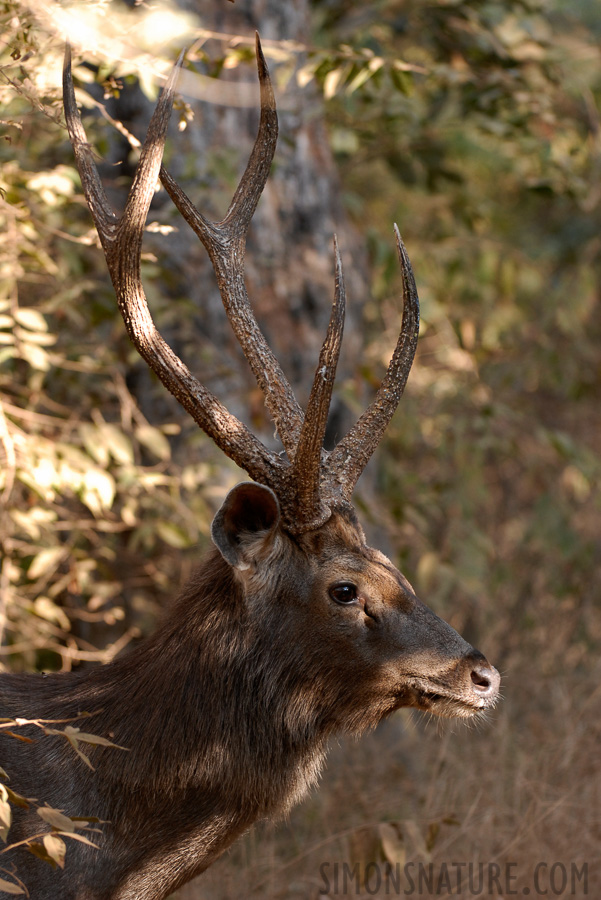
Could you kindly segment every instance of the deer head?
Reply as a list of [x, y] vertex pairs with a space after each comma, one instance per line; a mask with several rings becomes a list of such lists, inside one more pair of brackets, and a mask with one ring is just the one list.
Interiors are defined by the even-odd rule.
[[[417, 600], [409, 584], [383, 555], [367, 546], [350, 501], [355, 484], [382, 437], [402, 395], [415, 354], [419, 328], [419, 303], [411, 265], [396, 224], [395, 231], [403, 283], [403, 316], [399, 337], [388, 369], [372, 403], [333, 451], [324, 450], [323, 443], [344, 325], [345, 293], [341, 257], [334, 237], [335, 287], [330, 320], [317, 365], [306, 413], [301, 408], [279, 364], [261, 332], [249, 302], [244, 279], [244, 258], [247, 233], [274, 159], [278, 130], [276, 105], [268, 70], [257, 34], [256, 49], [261, 102], [259, 130], [248, 164], [222, 222], [210, 222], [203, 216], [161, 164], [181, 55], [155, 108], [123, 215], [116, 216], [107, 200], [75, 102], [68, 47], [64, 67], [64, 99], [66, 119], [86, 199], [98, 231], [122, 316], [133, 344], [157, 376], [213, 441], [255, 480], [232, 489], [212, 524], [213, 543], [250, 593], [271, 580], [291, 548], [303, 547], [303, 559], [325, 560], [314, 589], [327, 596], [347, 624], [359, 620], [369, 633], [386, 626], [399, 632], [397, 644], [391, 636], [391, 659], [402, 649], [422, 650], [420, 664], [414, 660], [400, 690], [397, 683], [394, 705], [414, 705], [444, 714], [466, 714], [489, 707], [497, 697], [499, 680], [496, 670]], [[140, 276], [142, 234], [158, 177], [175, 205], [200, 239], [210, 256], [226, 313], [262, 393], [286, 453], [283, 457], [264, 446], [193, 374], [162, 338], [151, 317]], [[391, 609], [397, 618], [412, 617], [411, 635], [398, 623], [390, 624]]]

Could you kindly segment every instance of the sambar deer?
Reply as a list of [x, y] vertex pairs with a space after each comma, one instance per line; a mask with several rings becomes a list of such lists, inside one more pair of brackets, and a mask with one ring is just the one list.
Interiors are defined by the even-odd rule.
[[[0, 865], [13, 864], [35, 900], [160, 900], [204, 870], [258, 818], [281, 816], [316, 782], [331, 736], [364, 732], [401, 707], [412, 707], [444, 716], [471, 717], [491, 708], [498, 697], [499, 675], [486, 659], [416, 597], [409, 583], [383, 554], [367, 545], [350, 500], [354, 486], [397, 407], [411, 367], [418, 335], [418, 301], [412, 270], [398, 231], [396, 235], [403, 278], [404, 307], [400, 337], [384, 379], [370, 407], [330, 453], [322, 446], [343, 327], [345, 294], [340, 256], [335, 245], [335, 293], [331, 316], [305, 414], [259, 329], [246, 294], [243, 265], [247, 231], [270, 169], [277, 138], [276, 107], [266, 64], [257, 38], [257, 59], [261, 98], [260, 127], [250, 159], [223, 222], [206, 220], [160, 164], [174, 93], [175, 72], [158, 100], [123, 216], [117, 218], [107, 201], [75, 103], [69, 50], [64, 61], [64, 98], [66, 117], [86, 199], [98, 230], [119, 305], [131, 340], [154, 372], [217, 445], [254, 479], [231, 489], [211, 524], [214, 545], [155, 633], [123, 658], [82, 673], [1, 676], [2, 715], [62, 720], [93, 712], [93, 731], [128, 749], [92, 748], [92, 773], [61, 739], [49, 737], [24, 745], [1, 737], [2, 760], [16, 792], [39, 798], [70, 815], [94, 815], [105, 821], [97, 848], [70, 844], [64, 871], [55, 871], [21, 848]], [[172, 200], [209, 251], [227, 315], [261, 389], [286, 453], [282, 456], [268, 449], [193, 376], [162, 338], [150, 315], [140, 277], [141, 238], [158, 176]], [[16, 843], [41, 828], [33, 810], [17, 810], [9, 840]]]

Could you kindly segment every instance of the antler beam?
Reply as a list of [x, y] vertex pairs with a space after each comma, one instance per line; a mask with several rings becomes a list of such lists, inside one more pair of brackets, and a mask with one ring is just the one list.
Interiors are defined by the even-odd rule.
[[258, 134], [248, 163], [225, 218], [220, 223], [211, 223], [200, 213], [163, 166], [160, 171], [161, 180], [176, 207], [206, 248], [214, 268], [223, 303], [230, 323], [264, 397], [280, 438], [290, 460], [294, 458], [304, 415], [280, 366], [260, 330], [250, 304], [244, 280], [244, 260], [247, 233], [258, 202], [267, 181], [277, 142], [278, 124], [274, 93], [259, 38], [256, 34], [256, 52], [261, 102], [261, 114]]
[[140, 263], [143, 230], [159, 173], [178, 72], [182, 62], [181, 56], [162, 93], [151, 120], [132, 187], [122, 216], [117, 218], [108, 201], [76, 105], [71, 68], [71, 52], [67, 45], [63, 73], [63, 84], [66, 121], [87, 202], [99, 235], [118, 302], [129, 336], [140, 354], [168, 389], [198, 424], [226, 454], [258, 481], [279, 484], [278, 474], [284, 470], [284, 465], [277, 455], [270, 451], [209, 391], [198, 381], [160, 335], [152, 319], [141, 280]]
[[[330, 516], [334, 508], [348, 502], [359, 476], [377, 446], [402, 396], [415, 352], [419, 327], [419, 304], [410, 263], [396, 225], [395, 230], [402, 273], [404, 306], [401, 331], [391, 362], [373, 402], [331, 454], [322, 449], [344, 325], [345, 293], [339, 246], [334, 238], [336, 279], [331, 318], [320, 356], [305, 417], [279, 364], [261, 332], [250, 304], [244, 280], [244, 258], [248, 229], [270, 170], [276, 146], [278, 129], [275, 99], [258, 35], [256, 49], [261, 98], [261, 117], [257, 137], [248, 163], [224, 220], [213, 224], [201, 214], [161, 164], [178, 71], [183, 61], [181, 56], [162, 93], [152, 117], [134, 180], [122, 214], [119, 218], [110, 207], [76, 106], [69, 46], [66, 50], [63, 79], [66, 120], [86, 199], [98, 231], [123, 319], [132, 342], [156, 375], [215, 443], [255, 480], [272, 488], [280, 501], [283, 519], [291, 533], [300, 533], [321, 526]], [[265, 447], [189, 370], [163, 339], [152, 320], [141, 281], [140, 262], [144, 226], [159, 175], [173, 202], [207, 249], [215, 272], [226, 313], [261, 390], [287, 454], [286, 461]]]

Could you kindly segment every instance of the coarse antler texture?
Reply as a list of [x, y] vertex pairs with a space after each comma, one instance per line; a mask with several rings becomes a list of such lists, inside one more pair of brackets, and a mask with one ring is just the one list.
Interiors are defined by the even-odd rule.
[[[340, 253], [335, 239], [336, 286], [330, 323], [320, 355], [306, 414], [302, 410], [279, 364], [263, 336], [250, 305], [244, 279], [244, 261], [247, 232], [269, 173], [277, 142], [278, 127], [275, 100], [269, 74], [257, 34], [256, 49], [261, 99], [261, 116], [257, 137], [248, 163], [224, 220], [217, 223], [207, 221], [161, 164], [180, 60], [165, 86], [150, 123], [135, 177], [123, 214], [117, 218], [108, 203], [76, 106], [68, 48], [65, 55], [64, 76], [65, 115], [85, 194], [98, 231], [121, 312], [131, 340], [153, 371], [214, 442], [255, 480], [271, 488], [278, 497], [286, 527], [295, 534], [319, 527], [330, 517], [333, 509], [348, 502], [358, 479], [381, 438], [401, 398], [414, 357], [419, 327], [419, 305], [411, 266], [398, 230], [395, 225], [403, 282], [404, 307], [401, 331], [393, 357], [374, 401], [343, 440], [330, 453], [322, 448], [344, 324], [345, 294]], [[140, 276], [142, 236], [158, 176], [175, 205], [205, 246], [213, 265], [226, 314], [260, 388], [287, 455], [285, 460], [267, 448], [201, 384], [162, 338], [151, 317]]]

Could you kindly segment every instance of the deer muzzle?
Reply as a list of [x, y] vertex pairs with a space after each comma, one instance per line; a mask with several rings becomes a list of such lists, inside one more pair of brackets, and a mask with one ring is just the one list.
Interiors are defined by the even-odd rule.
[[399, 706], [410, 706], [443, 717], [454, 717], [467, 718], [481, 714], [494, 707], [499, 697], [500, 674], [479, 651], [472, 648], [453, 666], [437, 674], [407, 676], [406, 685], [399, 698]]

